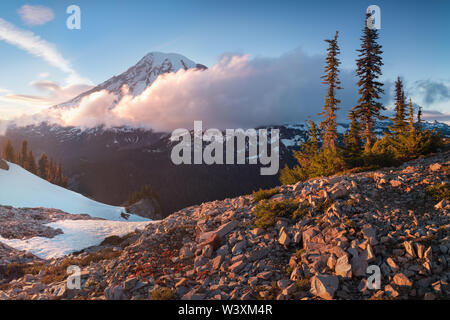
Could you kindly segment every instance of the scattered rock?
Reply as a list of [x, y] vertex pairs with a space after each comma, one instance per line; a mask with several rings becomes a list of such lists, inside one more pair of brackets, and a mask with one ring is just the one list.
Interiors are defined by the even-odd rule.
[[283, 230], [280, 235], [279, 240], [278, 240], [281, 245], [287, 246], [289, 245], [291, 241], [289, 235]]
[[335, 272], [337, 276], [340, 276], [344, 278], [351, 278], [352, 276], [352, 266], [349, 264], [348, 257], [346, 254], [338, 259], [335, 267]]
[[393, 280], [395, 285], [402, 287], [412, 287], [412, 283], [405, 274], [401, 273], [398, 273], [394, 275]]
[[339, 284], [339, 279], [335, 276], [329, 275], [319, 274], [311, 278], [311, 292], [313, 295], [321, 297], [322, 299], [329, 300], [333, 299], [335, 293], [338, 288]]

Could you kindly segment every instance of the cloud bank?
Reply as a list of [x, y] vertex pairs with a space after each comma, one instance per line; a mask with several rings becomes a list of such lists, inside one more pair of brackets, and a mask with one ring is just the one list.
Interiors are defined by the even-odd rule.
[[[65, 126], [76, 126], [88, 128], [104, 125], [110, 127], [127, 125], [168, 132], [178, 128], [191, 129], [195, 120], [203, 120], [203, 128], [247, 128], [267, 125], [299, 122], [311, 117], [316, 120], [322, 119], [317, 115], [322, 111], [326, 89], [320, 78], [323, 74], [324, 56], [318, 55], [310, 56], [299, 49], [275, 58], [251, 57], [247, 55], [227, 54], [221, 56], [217, 64], [206, 70], [182, 69], [177, 72], [161, 75], [138, 96], [128, 95], [126, 87], [122, 88], [122, 97], [105, 90], [93, 93], [83, 98], [77, 107], [65, 109], [51, 108], [40, 114], [30, 117], [22, 117], [19, 123], [27, 124], [45, 121]], [[340, 74], [343, 90], [338, 90], [337, 95], [341, 101], [338, 121], [345, 121], [349, 110], [357, 103], [358, 98], [355, 71], [343, 69]], [[51, 92], [55, 95], [65, 90], [68, 96], [69, 88], [64, 89], [51, 82], [42, 80], [34, 83], [35, 87]], [[391, 107], [394, 87], [392, 81], [384, 81], [385, 85], [382, 103]], [[424, 114], [424, 119], [432, 119], [433, 116], [446, 117], [445, 113], [436, 114], [431, 111]], [[29, 95], [21, 98], [30, 99]]]
[[34, 26], [43, 25], [53, 20], [54, 16], [52, 9], [44, 6], [36, 5], [37, 6], [29, 5], [23, 5], [19, 10], [18, 8], [18, 13], [25, 24], [29, 26]]
[[[299, 49], [276, 58], [251, 58], [247, 55], [226, 54], [221, 57], [216, 65], [203, 71], [189, 69], [163, 75], [157, 78], [153, 84], [136, 97], [126, 95], [116, 103], [117, 96], [104, 90], [82, 100], [79, 107], [59, 112], [55, 117], [65, 125], [92, 126], [103, 124], [110, 126], [126, 125], [146, 127], [163, 131], [169, 131], [179, 128], [192, 128], [194, 120], [202, 120], [205, 128], [245, 128], [305, 120], [309, 116], [316, 118], [322, 107], [326, 89], [320, 78], [323, 72], [324, 56], [308, 56]], [[341, 105], [344, 113], [356, 103], [357, 97], [356, 80], [352, 71], [343, 70], [341, 74], [342, 85], [346, 90], [340, 90], [338, 94], [342, 101]]]

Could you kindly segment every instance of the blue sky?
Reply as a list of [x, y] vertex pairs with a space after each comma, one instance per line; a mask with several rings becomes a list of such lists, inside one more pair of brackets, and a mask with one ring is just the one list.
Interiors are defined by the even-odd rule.
[[[427, 1], [282, 1], [245, 0], [214, 1], [208, 0], [128, 1], [84, 0], [72, 1], [57, 0], [51, 1], [1, 1], [0, 6], [0, 18], [22, 31], [29, 31], [53, 46], [86, 84], [97, 84], [124, 71], [150, 51], [176, 52], [210, 67], [225, 53], [249, 54], [253, 57], [277, 57], [300, 47], [308, 55], [323, 55], [327, 46], [323, 39], [332, 37], [337, 29], [340, 33], [342, 68], [354, 69], [356, 50], [359, 46], [364, 12], [369, 5], [376, 4], [381, 8], [381, 26], [379, 42], [383, 45], [384, 56], [383, 80], [392, 82], [398, 75], [404, 78], [408, 87], [422, 89], [422, 102], [426, 108], [444, 113], [450, 112], [450, 64], [447, 59], [450, 55], [450, 1], [435, 0]], [[67, 84], [68, 74], [39, 57], [5, 41], [0, 41], [0, 95], [38, 95], [43, 93], [33, 82], [45, 80], [57, 83], [62, 87]], [[28, 25], [17, 12], [24, 5], [40, 5], [50, 8], [54, 15], [53, 19], [42, 25]], [[38, 108], [35, 102], [33, 106], [13, 99], [0, 99], [0, 111], [9, 116], [32, 112]], [[66, 7], [76, 3], [81, 9], [81, 30], [67, 30], [66, 25]], [[424, 95], [432, 95], [434, 91], [438, 98], [425, 99]], [[310, 79], [319, 83], [321, 79]]]

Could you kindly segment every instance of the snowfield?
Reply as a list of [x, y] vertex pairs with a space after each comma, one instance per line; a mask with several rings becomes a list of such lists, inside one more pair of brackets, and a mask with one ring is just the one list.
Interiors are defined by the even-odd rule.
[[16, 249], [30, 252], [40, 258], [45, 259], [57, 258], [88, 247], [98, 245], [107, 237], [112, 235], [123, 236], [129, 233], [133, 232], [137, 229], [142, 230], [150, 223], [155, 223], [150, 221], [144, 222], [128, 222], [97, 220], [64, 220], [48, 224], [46, 225], [55, 229], [60, 228], [63, 232], [63, 234], [58, 235], [53, 238], [35, 237], [26, 240], [14, 239], [7, 239], [0, 237], [0, 241]]
[[46, 225], [56, 229], [61, 229], [63, 233], [52, 238], [36, 237], [24, 240], [18, 239], [6, 239], [0, 236], [0, 241], [16, 249], [28, 251], [43, 259], [57, 258], [88, 247], [98, 245], [107, 237], [113, 235], [122, 236], [135, 231], [136, 229], [143, 230], [147, 224], [154, 222], [136, 215], [130, 215], [128, 221], [121, 217], [121, 213], [126, 211], [123, 207], [116, 207], [97, 202], [77, 193], [52, 184], [14, 164], [8, 162], [9, 170], [0, 169], [0, 205], [11, 206], [18, 208], [37, 208], [37, 207], [58, 209], [70, 214], [88, 214], [92, 217], [106, 219], [86, 220], [60, 220]]
[[0, 205], [11, 206], [19, 208], [30, 208], [41, 207], [58, 209], [73, 214], [88, 214], [92, 217], [101, 218], [114, 221], [126, 221], [130, 222], [143, 221], [149, 220], [135, 215], [130, 215], [128, 221], [121, 217], [121, 213], [125, 212], [125, 208], [107, 205], [90, 199], [80, 194], [52, 184], [34, 175], [15, 164], [7, 163], [10, 167], [8, 171], [4, 170], [0, 170]]

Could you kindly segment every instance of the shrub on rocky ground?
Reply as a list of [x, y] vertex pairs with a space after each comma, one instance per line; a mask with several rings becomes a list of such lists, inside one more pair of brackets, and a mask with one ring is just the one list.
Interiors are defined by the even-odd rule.
[[109, 248], [86, 255], [81, 258], [71, 257], [67, 258], [56, 264], [49, 266], [42, 263], [26, 264], [12, 263], [0, 270], [0, 274], [3, 278], [11, 280], [22, 277], [27, 274], [36, 275], [42, 271], [44, 274], [40, 282], [47, 284], [62, 281], [68, 276], [67, 269], [69, 266], [74, 265], [81, 267], [85, 267], [91, 264], [91, 262], [97, 262], [103, 260], [109, 260], [117, 257], [120, 255], [120, 251], [114, 251]]
[[321, 202], [317, 205], [316, 210], [317, 211], [321, 213], [323, 213], [333, 204], [333, 200], [329, 199], [327, 199]]
[[262, 200], [267, 200], [269, 199], [280, 192], [280, 189], [278, 188], [274, 188], [270, 189], [259, 189], [258, 191], [254, 191], [252, 194], [254, 198], [255, 201], [258, 202]]
[[296, 283], [297, 287], [299, 291], [308, 291], [310, 288], [310, 279], [308, 278], [303, 278], [296, 281]]
[[112, 236], [110, 236], [104, 239], [100, 245], [103, 246], [118, 246], [122, 244], [123, 244], [123, 242], [132, 237], [136, 235], [136, 233], [130, 233], [122, 237], [114, 235]]
[[445, 199], [446, 201], [450, 201], [450, 189], [448, 185], [449, 184], [444, 183], [442, 184], [438, 184], [431, 186], [429, 186], [426, 190], [427, 194], [432, 197], [435, 201], [439, 202]]
[[296, 211], [299, 210], [299, 202], [289, 199], [285, 200], [277, 201], [271, 201], [265, 200], [261, 202], [254, 208], [253, 213], [256, 217], [255, 226], [259, 228], [267, 228], [275, 224], [278, 217], [292, 218], [292, 217], [296, 216]]
[[10, 280], [18, 278], [23, 276], [27, 274], [33, 274], [33, 275], [37, 274], [42, 270], [43, 266], [43, 264], [35, 264], [15, 263], [11, 263], [6, 266], [0, 268], [0, 278], [2, 278]]
[[176, 296], [174, 290], [165, 287], [161, 287], [156, 289], [155, 289], [150, 292], [150, 299], [153, 300], [175, 300]]

